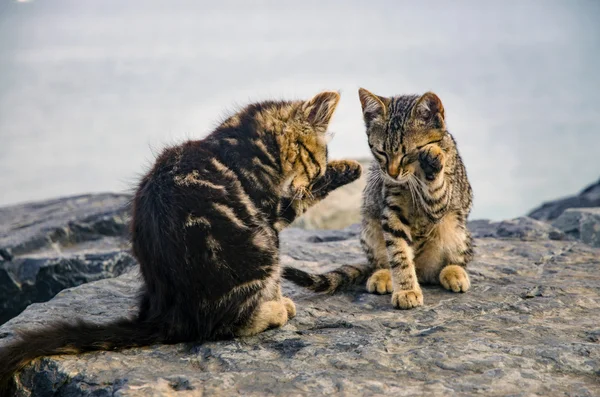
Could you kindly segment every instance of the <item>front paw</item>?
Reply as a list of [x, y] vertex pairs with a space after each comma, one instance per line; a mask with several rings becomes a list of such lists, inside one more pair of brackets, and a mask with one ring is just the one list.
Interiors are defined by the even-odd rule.
[[296, 307], [294, 303], [291, 299], [286, 297], [282, 297], [282, 302], [286, 309], [288, 314], [288, 319], [293, 319], [296, 315]]
[[327, 173], [332, 175], [332, 180], [337, 186], [341, 186], [352, 182], [356, 180], [361, 177], [362, 171], [362, 167], [360, 163], [354, 160], [334, 160], [329, 162], [327, 166]]
[[441, 284], [445, 289], [450, 290], [454, 292], [466, 292], [470, 287], [470, 281], [468, 275], [463, 267], [456, 265], [450, 265], [443, 268], [440, 274], [439, 279]]
[[413, 289], [411, 290], [402, 290], [394, 292], [392, 296], [392, 304], [394, 308], [401, 309], [409, 309], [424, 305], [423, 304], [423, 297], [421, 289]]
[[322, 199], [334, 190], [342, 186], [350, 183], [356, 180], [361, 176], [362, 170], [362, 166], [357, 161], [351, 160], [335, 160], [328, 163], [326, 172], [324, 176], [316, 180], [311, 189], [311, 191], [315, 198]]
[[425, 178], [429, 181], [433, 181], [442, 170], [445, 162], [445, 156], [442, 150], [437, 146], [432, 145], [427, 147], [419, 153], [419, 164], [425, 175]]
[[392, 280], [391, 273], [389, 269], [380, 269], [372, 274], [367, 281], [367, 284], [366, 284], [368, 292], [382, 294], [391, 293], [393, 289], [392, 286]]

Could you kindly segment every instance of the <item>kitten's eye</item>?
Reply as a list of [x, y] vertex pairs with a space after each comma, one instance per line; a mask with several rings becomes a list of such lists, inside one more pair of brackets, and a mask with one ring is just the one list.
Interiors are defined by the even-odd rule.
[[402, 157], [400, 162], [401, 166], [405, 166], [408, 164], [415, 162], [418, 158], [418, 152], [410, 152], [412, 153], [408, 153], [403, 156]]
[[388, 162], [388, 158], [387, 153], [384, 152], [377, 149], [374, 149], [375, 153], [381, 158], [382, 158], [387, 162]]

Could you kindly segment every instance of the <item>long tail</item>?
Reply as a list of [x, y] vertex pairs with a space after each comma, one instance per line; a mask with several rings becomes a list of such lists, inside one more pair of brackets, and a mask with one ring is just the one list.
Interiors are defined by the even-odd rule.
[[372, 273], [373, 269], [370, 265], [365, 264], [363, 265], [344, 265], [332, 271], [322, 274], [312, 274], [296, 268], [286, 267], [283, 270], [282, 277], [293, 282], [293, 283], [311, 290], [317, 292], [335, 293], [353, 285], [365, 282], [368, 277]]
[[15, 374], [36, 357], [59, 354], [73, 354], [87, 351], [100, 350], [117, 350], [130, 347], [150, 345], [161, 341], [158, 324], [151, 324], [133, 319], [124, 319], [105, 324], [95, 324], [80, 320], [74, 323], [60, 322], [36, 330], [16, 331], [17, 338], [0, 349], [0, 397], [14, 395], [11, 391], [14, 386], [13, 381]]

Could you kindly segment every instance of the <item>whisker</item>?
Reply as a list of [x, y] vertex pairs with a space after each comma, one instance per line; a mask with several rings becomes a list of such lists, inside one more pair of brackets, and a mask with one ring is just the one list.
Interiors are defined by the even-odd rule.
[[312, 191], [312, 193], [317, 193], [326, 188], [332, 183], [330, 181], [328, 182], [319, 188], [317, 189]]
[[286, 211], [298, 198], [301, 192], [299, 191], [294, 194], [294, 195], [291, 199], [289, 204], [288, 205], [283, 211]]
[[417, 185], [413, 175], [409, 175], [407, 179], [408, 184], [411, 195], [411, 198], [416, 209], [421, 203]]
[[415, 207], [417, 206], [416, 197], [414, 190], [414, 183], [412, 180], [412, 178], [408, 177], [407, 182], [408, 188], [409, 186], [409, 191], [411, 195], [411, 199]]

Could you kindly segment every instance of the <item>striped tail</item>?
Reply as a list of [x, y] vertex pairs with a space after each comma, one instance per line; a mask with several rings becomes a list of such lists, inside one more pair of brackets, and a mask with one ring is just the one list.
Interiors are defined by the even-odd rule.
[[316, 292], [334, 293], [345, 289], [351, 286], [365, 282], [373, 271], [373, 269], [370, 265], [365, 264], [361, 265], [344, 265], [332, 271], [321, 274], [312, 274], [296, 268], [288, 267], [283, 268], [282, 277], [298, 285]]
[[16, 331], [17, 338], [0, 348], [0, 397], [13, 396], [14, 374], [34, 359], [41, 356], [60, 354], [73, 354], [87, 351], [100, 350], [116, 350], [129, 347], [150, 345], [164, 340], [158, 332], [159, 326], [146, 321], [124, 319], [105, 324], [94, 324], [80, 320], [73, 323], [60, 322], [35, 330], [26, 330]]

